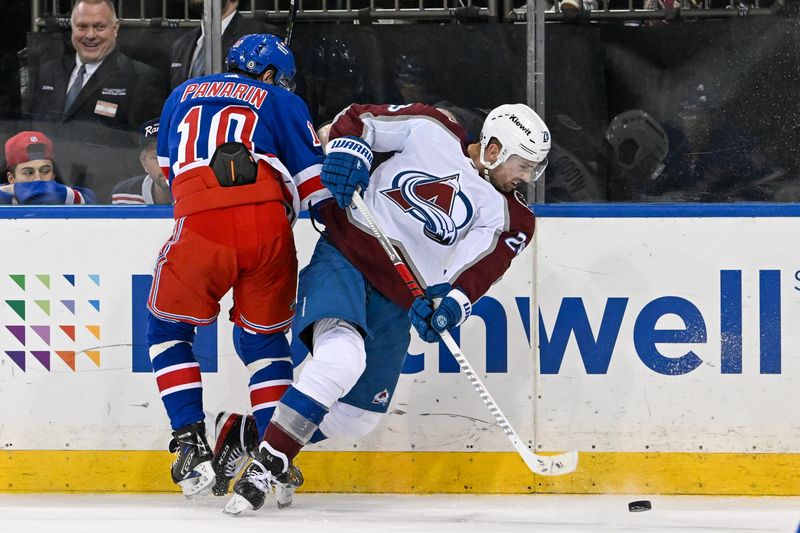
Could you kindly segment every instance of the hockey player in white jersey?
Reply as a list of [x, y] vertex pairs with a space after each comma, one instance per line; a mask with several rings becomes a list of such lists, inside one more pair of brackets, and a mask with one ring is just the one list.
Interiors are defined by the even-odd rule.
[[[534, 217], [517, 187], [540, 177], [546, 167], [550, 141], [549, 129], [535, 112], [523, 104], [503, 105], [491, 111], [484, 124], [479, 143], [467, 144], [466, 130], [436, 109], [422, 104], [399, 106], [352, 105], [337, 116], [331, 129], [320, 180], [333, 197], [312, 206], [312, 217], [326, 224], [308, 266], [300, 272], [297, 311], [293, 331], [313, 354], [292, 386], [283, 394], [251, 464], [234, 487], [235, 494], [225, 509], [232, 514], [260, 507], [276, 478], [287, 472], [294, 458], [305, 445], [335, 436], [359, 437], [371, 432], [387, 409], [395, 390], [410, 341], [410, 324], [426, 342], [439, 341], [439, 333], [457, 327], [468, 318], [473, 304], [498, 280], [533, 237]], [[364, 199], [426, 294], [415, 300], [357, 210], [349, 208], [355, 188], [362, 188]], [[374, 151], [393, 154], [370, 173]]]

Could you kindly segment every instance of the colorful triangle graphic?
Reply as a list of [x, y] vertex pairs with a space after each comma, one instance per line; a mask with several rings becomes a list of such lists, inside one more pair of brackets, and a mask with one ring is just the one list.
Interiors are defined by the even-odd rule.
[[6, 302], [17, 314], [23, 320], [25, 320], [25, 300], [6, 300]]
[[50, 326], [44, 325], [34, 325], [29, 327], [49, 346], [50, 344]]
[[100, 326], [98, 325], [85, 325], [86, 329], [92, 333], [99, 341], [100, 339]]
[[25, 371], [25, 351], [6, 351], [6, 353], [9, 357], [21, 370]]
[[75, 371], [75, 351], [56, 351], [56, 354], [66, 363], [68, 367]]
[[25, 325], [11, 325], [6, 327], [23, 346], [26, 344], [25, 341], [26, 338], [25, 333]]
[[97, 274], [90, 274], [89, 277], [98, 287], [100, 284], [100, 276]]
[[75, 286], [75, 276], [72, 274], [63, 274], [63, 276], [67, 282], [71, 284], [73, 286]]
[[98, 350], [88, 350], [84, 352], [93, 362], [94, 362], [97, 367], [100, 367], [100, 351]]
[[34, 300], [34, 303], [48, 316], [50, 316], [50, 301], [48, 300]]
[[31, 354], [50, 372], [50, 351], [31, 351]]
[[75, 315], [75, 301], [73, 300], [61, 300], [61, 303], [69, 310], [71, 314]]
[[50, 275], [46, 274], [37, 274], [36, 276], [39, 280], [45, 287], [49, 289], [50, 287]]
[[93, 307], [98, 311], [100, 311], [100, 300], [88, 300], [89, 304]]
[[60, 325], [59, 328], [73, 341], [75, 341], [75, 326], [73, 325]]
[[15, 275], [13, 273], [10, 277], [24, 292], [25, 290], [25, 275], [17, 274]]

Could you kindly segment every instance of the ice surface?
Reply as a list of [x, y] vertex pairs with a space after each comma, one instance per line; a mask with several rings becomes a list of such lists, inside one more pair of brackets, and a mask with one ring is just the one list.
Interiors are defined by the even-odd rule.
[[[307, 532], [322, 533], [363, 531], [376, 532], [574, 532], [775, 532], [796, 533], [800, 519], [800, 498], [754, 497], [750, 498], [626, 495], [427, 495], [297, 494], [292, 508], [278, 511], [272, 499], [259, 511], [238, 517], [223, 516], [222, 509], [228, 498], [205, 497], [188, 503], [180, 494], [100, 494], [8, 494], [0, 494], [0, 533], [81, 533], [92, 532], [115, 533], [196, 533], [255, 532], [284, 533]], [[639, 499], [651, 499], [652, 511], [630, 513], [626, 503]]]

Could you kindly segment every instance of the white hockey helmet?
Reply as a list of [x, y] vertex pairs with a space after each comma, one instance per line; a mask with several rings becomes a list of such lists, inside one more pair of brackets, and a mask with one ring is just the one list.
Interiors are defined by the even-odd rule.
[[[532, 176], [533, 182], [543, 174], [547, 164], [547, 156], [551, 145], [549, 129], [541, 118], [529, 107], [523, 104], [506, 104], [493, 109], [486, 118], [480, 136], [480, 161], [488, 170], [492, 170], [502, 164], [512, 155], [517, 155], [526, 160], [537, 163]], [[485, 160], [484, 153], [492, 138], [497, 139], [503, 147], [496, 161], [490, 164]]]

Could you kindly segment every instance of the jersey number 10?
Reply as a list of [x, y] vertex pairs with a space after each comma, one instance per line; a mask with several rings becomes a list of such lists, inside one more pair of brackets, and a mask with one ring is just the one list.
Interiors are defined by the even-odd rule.
[[197, 143], [201, 135], [202, 106], [195, 106], [190, 109], [177, 128], [180, 134], [180, 140], [177, 157], [178, 168], [182, 168], [197, 161], [210, 158], [217, 146], [229, 142], [242, 142], [252, 153], [253, 149], [253, 134], [258, 117], [251, 108], [244, 106], [228, 106], [219, 111], [212, 116], [208, 130], [203, 136], [207, 139], [208, 144], [204, 155]]

